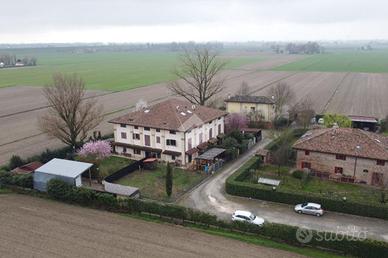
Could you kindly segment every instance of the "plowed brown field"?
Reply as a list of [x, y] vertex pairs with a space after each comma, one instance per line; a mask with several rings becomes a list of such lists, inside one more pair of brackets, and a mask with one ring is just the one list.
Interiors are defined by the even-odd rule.
[[[296, 102], [300, 101], [306, 96], [310, 97], [317, 113], [330, 112], [340, 113], [348, 115], [365, 115], [383, 118], [388, 114], [388, 74], [349, 73], [341, 72], [294, 72], [266, 71], [260, 69], [268, 69], [275, 65], [292, 61], [296, 58], [292, 56], [288, 58], [280, 57], [263, 61], [257, 65], [253, 64], [244, 66], [239, 69], [224, 71], [221, 76], [226, 78], [225, 89], [218, 98], [222, 100], [229, 94], [234, 94], [239, 88], [243, 81], [248, 82], [254, 95], [268, 95], [268, 89], [273, 85], [281, 81], [287, 82], [296, 93]], [[54, 139], [50, 139], [41, 133], [37, 125], [37, 117], [46, 111], [46, 103], [41, 94], [41, 89], [36, 87], [12, 87], [0, 89], [0, 164], [4, 163], [14, 154], [26, 157], [39, 153], [48, 148], [55, 148], [61, 146], [61, 143]], [[97, 96], [99, 102], [104, 105], [106, 116], [98, 129], [105, 133], [112, 133], [112, 126], [106, 122], [115, 117], [130, 111], [139, 99], [147, 100], [149, 103], [162, 100], [171, 95], [166, 87], [167, 83], [157, 84], [122, 92], [110, 92], [94, 91], [88, 92], [89, 96]]]

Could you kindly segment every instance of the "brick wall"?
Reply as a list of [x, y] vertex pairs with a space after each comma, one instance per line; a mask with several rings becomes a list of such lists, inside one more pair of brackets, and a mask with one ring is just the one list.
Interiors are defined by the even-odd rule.
[[343, 168], [343, 175], [352, 176], [354, 175], [354, 170], [356, 166], [355, 176], [356, 180], [364, 181], [368, 184], [372, 184], [372, 177], [373, 173], [382, 173], [384, 177], [383, 181], [388, 181], [388, 162], [385, 162], [384, 166], [377, 165], [377, 161], [376, 160], [361, 158], [357, 158], [357, 162], [355, 157], [346, 156], [346, 160], [337, 160], [335, 154], [328, 154], [310, 151], [308, 156], [305, 151], [297, 150], [297, 168], [302, 170], [302, 163], [306, 162], [311, 164], [311, 169], [316, 171], [334, 173], [336, 167]]

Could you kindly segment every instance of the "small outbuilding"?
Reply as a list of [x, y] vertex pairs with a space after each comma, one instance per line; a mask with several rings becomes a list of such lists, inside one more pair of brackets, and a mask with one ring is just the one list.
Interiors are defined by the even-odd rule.
[[41, 191], [47, 191], [47, 183], [52, 179], [58, 179], [78, 187], [82, 186], [82, 181], [81, 176], [84, 172], [89, 170], [94, 164], [88, 163], [68, 160], [60, 159], [55, 158], [50, 161], [42, 166], [36, 169], [33, 176], [33, 181], [34, 189]]

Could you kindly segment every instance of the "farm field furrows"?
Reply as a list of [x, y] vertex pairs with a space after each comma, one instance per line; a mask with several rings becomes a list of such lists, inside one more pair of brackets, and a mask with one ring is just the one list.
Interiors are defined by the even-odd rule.
[[277, 71], [311, 71], [334, 72], [354, 72], [377, 73], [388, 73], [388, 50], [374, 50], [372, 51], [352, 51], [334, 52], [308, 56], [301, 60], [279, 66], [273, 69]]
[[386, 117], [388, 110], [388, 102], [385, 100], [388, 95], [388, 74], [378, 74], [356, 73], [350, 73], [341, 84], [338, 90], [331, 101], [327, 109], [328, 112], [336, 112], [351, 115], [357, 115], [374, 116], [380, 118]]

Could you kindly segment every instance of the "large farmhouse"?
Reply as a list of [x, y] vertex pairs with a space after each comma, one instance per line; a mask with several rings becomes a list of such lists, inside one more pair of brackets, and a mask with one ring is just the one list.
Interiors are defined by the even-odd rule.
[[300, 138], [293, 146], [297, 153], [297, 167], [300, 169], [309, 169], [314, 172], [326, 174], [329, 178], [347, 182], [364, 183], [379, 186], [388, 182], [388, 137], [354, 128], [332, 128], [328, 129], [318, 129], [309, 131]]
[[202, 106], [194, 105], [186, 101], [175, 99], [171, 99], [114, 119], [109, 122], [114, 124], [114, 139], [113, 146], [115, 152], [136, 158], [151, 157], [156, 157], [166, 161], [175, 161], [179, 162], [183, 165], [192, 161], [198, 154], [198, 146], [204, 144], [211, 139], [224, 132], [224, 118], [228, 113], [219, 110]]
[[229, 97], [225, 100], [226, 104], [226, 111], [230, 113], [243, 113], [248, 115], [250, 113], [255, 113], [261, 116], [262, 120], [268, 122], [272, 121], [274, 119], [275, 115], [274, 101], [268, 97], [262, 96], [243, 96], [237, 95]]

